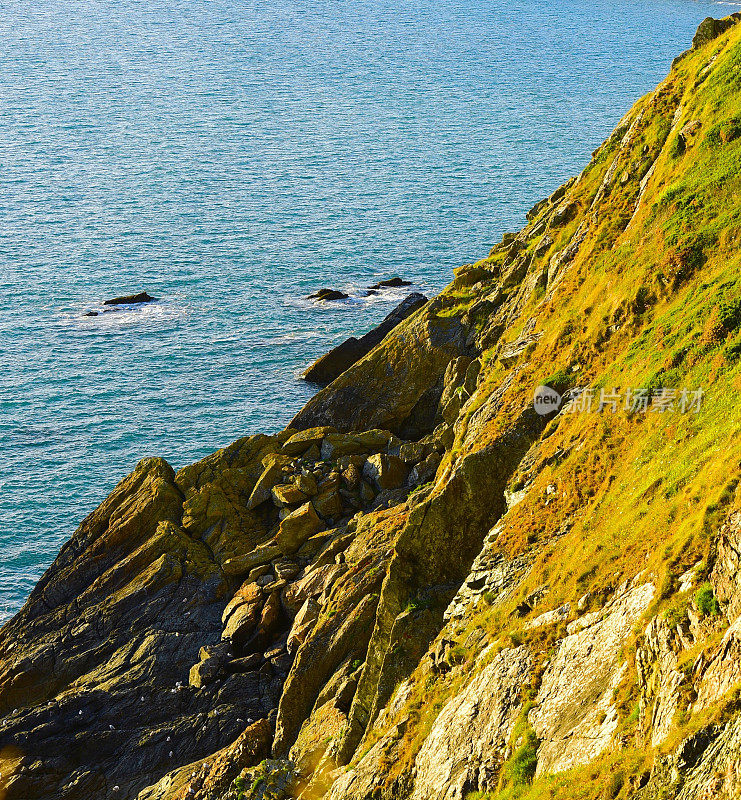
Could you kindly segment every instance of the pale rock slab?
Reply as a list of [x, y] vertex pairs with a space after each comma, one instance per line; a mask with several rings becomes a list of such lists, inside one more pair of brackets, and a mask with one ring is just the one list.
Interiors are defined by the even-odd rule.
[[462, 692], [448, 701], [437, 718], [416, 759], [416, 778], [411, 800], [463, 800], [472, 790], [487, 791], [495, 788], [498, 774], [513, 727], [521, 707], [521, 687], [529, 678], [532, 666], [532, 657], [527, 648], [505, 649], [470, 682]]
[[543, 676], [535, 707], [530, 713], [529, 719], [541, 743], [538, 753], [537, 776], [559, 772], [589, 762], [609, 747], [618, 724], [617, 712], [612, 702], [613, 689], [620, 683], [627, 665], [622, 658], [622, 646], [634, 625], [653, 599], [655, 591], [653, 584], [647, 583], [632, 588], [624, 584], [616, 593], [615, 598], [603, 608], [600, 617], [591, 625], [564, 638]]

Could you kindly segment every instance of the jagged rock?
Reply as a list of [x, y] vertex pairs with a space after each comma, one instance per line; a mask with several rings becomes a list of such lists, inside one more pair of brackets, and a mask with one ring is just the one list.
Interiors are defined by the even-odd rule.
[[400, 446], [399, 453], [399, 457], [408, 465], [413, 465], [423, 460], [432, 450], [432, 446], [431, 442], [419, 441], [417, 442], [405, 442]]
[[[299, 474], [296, 478], [296, 485], [300, 491], [301, 491], [308, 497], [314, 496], [318, 490], [317, 482], [313, 475], [307, 472]], [[317, 458], [320, 456], [317, 453]]]
[[533, 333], [523, 336], [513, 342], [509, 343], [503, 345], [498, 354], [499, 360], [506, 366], [512, 366], [529, 346], [537, 342], [541, 337], [543, 333]]
[[323, 519], [327, 520], [336, 519], [342, 515], [343, 507], [342, 500], [337, 484], [329, 486], [313, 498], [312, 503], [315, 510]]
[[351, 337], [320, 358], [303, 373], [302, 377], [306, 380], [325, 387], [379, 344], [389, 332], [427, 302], [427, 298], [423, 295], [415, 293], [410, 295], [401, 303], [374, 329], [360, 338]]
[[258, 668], [261, 664], [263, 660], [263, 656], [258, 653], [254, 653], [248, 656], [229, 660], [224, 665], [225, 671], [229, 673], [242, 673], [251, 671]]
[[269, 755], [270, 743], [272, 739], [272, 727], [267, 719], [263, 718], [249, 725], [234, 742], [201, 762], [189, 765], [166, 775], [155, 785], [143, 790], [138, 796], [137, 800], [222, 800], [240, 773], [245, 769], [259, 763]]
[[347, 369], [328, 386], [315, 395], [291, 423], [293, 428], [303, 429], [320, 425], [331, 425], [344, 432], [377, 428], [386, 429], [404, 438], [417, 438], [428, 433], [432, 426], [442, 388], [441, 379], [449, 360], [468, 353], [467, 331], [456, 317], [438, 317], [428, 305], [396, 326], [373, 351]]
[[559, 227], [565, 224], [575, 217], [577, 206], [575, 202], [565, 202], [556, 209], [551, 218], [551, 224], [556, 227]]
[[306, 638], [309, 632], [313, 627], [318, 619], [320, 607], [311, 597], [308, 597], [294, 618], [293, 625], [289, 634], [287, 642], [288, 651], [293, 654]]
[[277, 454], [269, 454], [263, 461], [264, 469], [253, 489], [246, 504], [248, 509], [254, 509], [262, 503], [270, 499], [272, 490], [281, 478], [283, 474], [283, 469], [291, 464], [291, 460], [288, 456]]
[[473, 790], [483, 792], [494, 791], [513, 727], [522, 705], [521, 688], [528, 681], [533, 659], [525, 646], [514, 649], [506, 649], [494, 657], [493, 661], [478, 673], [464, 689], [448, 701], [436, 719], [415, 761], [416, 778], [411, 800], [426, 800], [433, 796], [441, 800], [460, 800]]
[[697, 698], [693, 707], [693, 711], [699, 711], [725, 696], [736, 686], [741, 684], [741, 615], [728, 629], [724, 635], [717, 653], [703, 671], [697, 686]]
[[741, 795], [741, 776], [739, 758], [741, 750], [741, 716], [737, 716], [723, 725], [707, 725], [684, 740], [675, 751], [666, 757], [660, 756], [655, 764], [648, 782], [639, 796], [644, 800], [665, 797], [671, 797], [680, 800], [719, 800], [723, 798], [734, 799]]
[[368, 504], [372, 502], [375, 497], [375, 493], [373, 489], [370, 484], [362, 480], [360, 488], [360, 498], [363, 503]]
[[319, 531], [324, 525], [317, 514], [311, 502], [307, 502], [284, 518], [281, 522], [279, 531], [276, 537], [276, 543], [282, 554], [290, 554], [296, 552], [306, 540]]
[[[542, 627], [559, 624], [566, 621], [569, 617], [571, 612], [571, 605], [567, 603], [556, 609], [544, 613], [530, 621], [525, 625], [525, 629], [530, 630], [536, 629]], [[533, 604], [526, 599], [527, 608], [532, 608]]]
[[715, 594], [720, 602], [725, 606], [727, 616], [729, 620], [735, 620], [741, 613], [741, 512], [733, 511], [722, 527], [718, 538], [717, 555], [710, 578]]
[[[680, 704], [679, 688], [684, 681], [684, 674], [677, 669], [678, 657], [674, 636], [663, 618], [655, 617], [647, 626], [641, 646], [636, 650], [636, 665], [639, 686], [641, 690], [640, 707], [640, 715], [646, 729], [651, 730], [651, 745], [657, 747], [665, 740], [671, 731], [675, 716]], [[651, 720], [645, 719], [650, 709]]]
[[344, 456], [378, 451], [387, 448], [391, 435], [388, 431], [378, 430], [369, 430], [361, 433], [347, 434], [332, 434], [325, 437], [323, 441], [321, 451], [322, 459], [326, 461], [335, 461]]
[[362, 478], [361, 470], [354, 464], [349, 464], [347, 468], [342, 473], [342, 480], [344, 485], [347, 489], [352, 491], [359, 488]]
[[189, 681], [190, 685], [196, 688], [201, 688], [211, 682], [217, 677], [229, 655], [229, 646], [226, 642], [218, 646], [212, 646], [202, 647], [199, 656], [199, 662], [192, 667], [189, 674]]
[[284, 561], [275, 564], [275, 569], [280, 579], [290, 580], [297, 576], [301, 572], [301, 568], [298, 564], [288, 561]]
[[276, 631], [281, 612], [281, 606], [280, 593], [277, 589], [269, 595], [261, 614], [261, 617], [257, 629], [258, 641], [262, 644], [268, 642]]
[[[190, 667], [200, 661], [201, 648], [219, 643], [227, 589], [223, 574], [204, 543], [191, 538], [179, 527], [184, 496], [169, 465], [161, 459], [148, 459], [118, 485], [109, 498], [85, 520], [30, 597], [20, 614], [3, 628], [3, 648], [0, 657], [0, 751], [12, 744], [25, 754], [15, 775], [6, 782], [7, 796], [32, 800], [53, 797], [63, 800], [97, 800], [116, 784], [121, 798], [131, 798], [175, 768], [198, 760], [233, 742], [244, 727], [235, 721], [243, 712], [256, 716], [261, 702], [254, 680], [247, 674], [207, 683], [198, 689], [188, 686]], [[223, 710], [217, 718], [206, 716], [217, 705]]]
[[226, 621], [222, 634], [222, 639], [230, 639], [238, 646], [243, 645], [252, 635], [257, 627], [265, 600], [265, 596], [263, 590], [257, 583], [253, 583], [245, 590], [243, 602], [237, 602], [227, 614], [225, 610]]
[[554, 239], [547, 234], [542, 236], [539, 242], [534, 249], [533, 252], [536, 257], [539, 257], [545, 254], [550, 247], [554, 244]]
[[344, 571], [344, 568], [332, 563], [323, 566], [319, 566], [307, 571], [304, 577], [289, 586], [284, 593], [283, 598], [284, 603], [295, 616], [307, 599], [320, 597]]
[[382, 280], [368, 287], [369, 289], [374, 290], [385, 288], [396, 288], [411, 285], [411, 282], [404, 280], [397, 276], [395, 276], [389, 279]]
[[293, 766], [287, 760], [271, 759], [266, 759], [256, 766], [242, 771], [239, 777], [239, 785], [249, 792], [250, 800], [287, 800], [292, 794], [292, 789], [298, 777]]
[[402, 486], [407, 477], [407, 467], [400, 458], [380, 453], [370, 456], [363, 467], [363, 477], [378, 490], [395, 489]]
[[433, 479], [442, 460], [441, 455], [434, 450], [422, 461], [414, 466], [410, 474], [410, 482], [415, 485], [426, 483]]
[[277, 485], [272, 488], [272, 495], [277, 505], [282, 506], [290, 506], [304, 503], [309, 498], [297, 485], [290, 483]]
[[250, 552], [244, 555], [226, 560], [223, 565], [223, 569], [226, 574], [232, 576], [243, 576], [247, 574], [256, 567], [266, 564], [283, 555], [283, 552], [278, 544], [267, 543], [256, 548]]
[[462, 619], [466, 614], [472, 604], [477, 602], [486, 595], [493, 606], [519, 584], [531, 562], [525, 555], [510, 559], [504, 557], [498, 545], [498, 536], [502, 529], [498, 524], [489, 532], [485, 539], [483, 548], [472, 563], [469, 574], [451, 602], [445, 613], [445, 620]]

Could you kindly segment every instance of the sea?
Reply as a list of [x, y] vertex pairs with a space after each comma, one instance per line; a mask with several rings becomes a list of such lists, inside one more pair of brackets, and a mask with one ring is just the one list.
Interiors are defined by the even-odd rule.
[[[144, 456], [160, 455], [179, 468], [247, 434], [278, 431], [316, 390], [299, 379], [302, 369], [343, 338], [370, 330], [411, 290], [434, 294], [450, 281], [453, 268], [484, 257], [505, 231], [518, 230], [529, 207], [579, 171], [635, 100], [658, 84], [704, 17], [731, 14], [738, 6], [697, 0], [172, 0], [5, 0], [0, 3], [0, 607], [0, 621], [16, 612], [77, 525]], [[105, 299], [144, 290], [158, 302], [102, 313]], [[414, 285], [365, 297], [367, 286], [397, 275]], [[349, 299], [317, 305], [305, 296], [322, 287], [344, 290]]]

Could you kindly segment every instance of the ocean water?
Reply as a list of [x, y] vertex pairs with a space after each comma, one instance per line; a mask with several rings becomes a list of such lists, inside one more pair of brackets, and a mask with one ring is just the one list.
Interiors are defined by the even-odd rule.
[[[5, 0], [0, 19], [0, 275], [0, 619], [14, 612], [80, 521], [144, 455], [160, 454], [179, 468], [248, 433], [278, 431], [313, 391], [296, 377], [304, 366], [346, 335], [364, 332], [386, 314], [404, 293], [361, 299], [362, 286], [398, 274], [428, 293], [443, 288], [454, 267], [483, 256], [505, 230], [517, 230], [531, 205], [578, 171], [634, 100], [661, 80], [704, 16], [725, 16], [734, 6], [694, 0], [411, 0], [186, 0]], [[87, 317], [106, 297], [145, 290], [161, 299], [150, 306]], [[320, 308], [303, 297], [324, 285], [348, 289], [354, 298]]]

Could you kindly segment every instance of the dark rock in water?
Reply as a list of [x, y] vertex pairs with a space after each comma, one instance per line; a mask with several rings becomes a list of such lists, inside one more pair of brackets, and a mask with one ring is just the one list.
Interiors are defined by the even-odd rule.
[[325, 288], [308, 296], [308, 299], [312, 299], [320, 301], [328, 301], [346, 299], [350, 296], [349, 295], [340, 291]]
[[421, 293], [412, 293], [403, 301], [374, 329], [360, 338], [351, 337], [320, 358], [303, 373], [302, 377], [306, 380], [322, 386], [326, 386], [381, 342], [390, 331], [428, 301]]
[[394, 288], [412, 285], [410, 281], [405, 281], [397, 276], [386, 280], [381, 281], [369, 287], [370, 290], [377, 290], [383, 288]]
[[118, 297], [104, 301], [103, 305], [112, 306], [110, 305], [138, 304], [147, 303], [156, 301], [158, 299], [151, 296], [146, 292], [142, 292], [137, 294]]
[[94, 311], [90, 311], [86, 313], [83, 315], [86, 317], [97, 317], [99, 314], [99, 312]]

